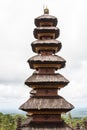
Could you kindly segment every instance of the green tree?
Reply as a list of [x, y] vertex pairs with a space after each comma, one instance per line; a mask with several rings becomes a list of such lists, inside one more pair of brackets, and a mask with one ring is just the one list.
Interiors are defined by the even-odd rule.
[[72, 117], [70, 111], [68, 114], [69, 123], [72, 127]]

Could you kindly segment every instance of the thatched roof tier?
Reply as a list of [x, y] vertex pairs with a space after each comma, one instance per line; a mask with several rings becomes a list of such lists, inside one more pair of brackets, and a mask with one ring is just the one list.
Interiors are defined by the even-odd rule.
[[[31, 122], [39, 123], [37, 122], [41, 123], [45, 123], [43, 122], [47, 123], [52, 122], [50, 123], [61, 122], [64, 120], [61, 119], [61, 115], [55, 115], [57, 114], [53, 115], [54, 114], [50, 115], [45, 114], [47, 115], [37, 115], [39, 114], [36, 115], [28, 116], [28, 120], [27, 118], [26, 121], [25, 121], [27, 125]], [[25, 124], [25, 123], [24, 122], [24, 124]]]
[[38, 98], [34, 97], [36, 98], [33, 97], [29, 99], [21, 106], [20, 107], [21, 111], [22, 110], [30, 112], [29, 111], [39, 110], [37, 111], [42, 110], [61, 110], [63, 112], [67, 112], [73, 109], [74, 108], [73, 105], [66, 101], [63, 97], [59, 96], [58, 96], [54, 98], [52, 98], [54, 97], [50, 98], [43, 97], [41, 98], [42, 97]]
[[60, 41], [53, 39], [49, 40], [37, 40], [31, 43], [32, 49], [34, 52], [39, 53], [42, 51], [53, 51], [53, 53], [56, 53], [61, 49], [62, 45]]
[[57, 24], [57, 18], [54, 16], [47, 14], [45, 14], [40, 16], [36, 18], [35, 18], [34, 22], [37, 27], [41, 25], [39, 24], [42, 22], [51, 22], [52, 24], [52, 26], [56, 26]]
[[55, 123], [37, 123], [29, 122], [29, 120], [28, 120], [24, 123], [23, 124], [21, 130], [75, 130], [72, 128], [63, 121]]
[[51, 39], [47, 40], [36, 40], [31, 43], [34, 45], [39, 44], [37, 45], [41, 44], [40, 45], [44, 44], [51, 45], [52, 44], [53, 45], [57, 44], [56, 45], [58, 45], [58, 43], [62, 43], [59, 41], [54, 39]]
[[37, 40], [39, 37], [39, 33], [41, 36], [41, 33], [45, 35], [43, 36], [46, 36], [46, 33], [48, 37], [51, 33], [55, 34], [55, 38], [59, 38], [58, 37], [60, 33], [60, 30], [56, 27], [37, 27], [36, 29], [35, 27], [33, 34], [34, 32], [34, 36]]
[[40, 114], [45, 115], [43, 114], [50, 115], [56, 115], [54, 114], [58, 115], [62, 113], [65, 114], [66, 112], [63, 113], [62, 110], [58, 110], [54, 111], [54, 109], [48, 109], [44, 111], [45, 110], [40, 110], [36, 109], [38, 110], [29, 110], [29, 113], [28, 111], [27, 116], [37, 115], [35, 114], [42, 115]]
[[[64, 84], [60, 83], [48, 83], [50, 84], [46, 83], [48, 84], [44, 83], [46, 84], [37, 84], [31, 85], [33, 84], [29, 85], [28, 86], [34, 89], [60, 89], [66, 86], [66, 84], [62, 83]], [[68, 83], [67, 82], [67, 84], [68, 84]]]
[[65, 59], [62, 58], [62, 57], [55, 55], [47, 55], [49, 56], [45, 55], [46, 56], [42, 55], [38, 55], [31, 57], [28, 61], [29, 65], [30, 63], [30, 68], [34, 69], [43, 68], [52, 68], [59, 69], [64, 67], [66, 62]]
[[[65, 77], [58, 73], [54, 74], [44, 74], [34, 73], [33, 75], [28, 78], [25, 82], [25, 84], [29, 86], [33, 85], [63, 85], [64, 86], [68, 84], [69, 82]], [[55, 86], [53, 86], [53, 87], [54, 87]]]
[[[39, 123], [42, 123], [42, 122], [44, 123], [45, 122], [45, 123], [55, 123], [55, 122], [62, 122], [61, 116], [60, 115], [47, 115], [47, 114], [46, 115], [38, 115], [38, 114], [37, 115], [32, 115], [32, 117], [30, 115], [28, 119], [32, 118], [32, 122], [38, 123], [39, 122]], [[28, 125], [29, 119], [28, 122], [26, 123]], [[32, 118], [33, 117], [33, 118]]]

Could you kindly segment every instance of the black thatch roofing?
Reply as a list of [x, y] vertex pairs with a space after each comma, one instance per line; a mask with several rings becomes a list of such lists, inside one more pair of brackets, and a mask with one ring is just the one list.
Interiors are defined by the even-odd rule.
[[36, 29], [35, 27], [33, 34], [34, 32], [34, 36], [37, 40], [38, 38], [38, 33], [55, 33], [55, 38], [57, 38], [59, 36], [60, 32], [60, 30], [56, 27], [37, 27]]
[[[65, 59], [62, 58], [62, 57], [55, 55], [50, 55], [46, 56], [42, 55], [38, 55], [31, 57], [28, 61], [29, 65], [30, 63], [30, 68], [34, 69], [39, 68], [46, 68], [44, 67], [49, 68], [51, 67], [51, 69], [53, 65], [53, 68], [59, 69], [64, 67], [66, 62]], [[34, 65], [38, 64], [37, 65], [37, 66]], [[47, 65], [48, 63], [48, 67]], [[51, 66], [51, 64], [52, 64], [52, 65]], [[43, 67], [43, 65], [44, 65], [44, 66]], [[55, 65], [56, 65], [56, 66], [55, 67]]]
[[29, 86], [30, 85], [36, 84], [36, 85], [40, 84], [44, 85], [45, 84], [50, 85], [48, 84], [58, 85], [56, 84], [60, 85], [60, 84], [64, 85], [64, 86], [68, 84], [69, 82], [65, 77], [58, 73], [54, 74], [42, 74], [34, 73], [33, 75], [28, 78], [25, 82], [25, 84]]
[[[56, 123], [46, 123], [48, 124], [44, 123], [42, 124], [38, 123], [40, 124], [30, 123], [27, 125], [26, 122], [25, 123], [26, 125], [22, 126], [21, 130], [75, 130], [72, 128], [63, 121], [62, 122]], [[28, 120], [27, 123], [29, 122]]]
[[[32, 49], [34, 52], [38, 53], [42, 50], [47, 50], [47, 47], [49, 47], [49, 50], [54, 51], [56, 53], [57, 52], [61, 49], [62, 45], [60, 41], [53, 39], [49, 39], [51, 40], [37, 40], [31, 43]], [[50, 48], [51, 48], [51, 49], [50, 50]]]
[[62, 112], [66, 112], [69, 111], [74, 108], [73, 105], [66, 101], [63, 97], [59, 96], [58, 97], [50, 98], [43, 97], [45, 98], [41, 97], [43, 98], [39, 97], [39, 98], [34, 97], [36, 98], [33, 97], [27, 100], [24, 104], [20, 106], [20, 109], [25, 111], [34, 110], [48, 110], [46, 109], [51, 110], [62, 110]]
[[34, 23], [35, 21], [35, 24], [37, 27], [40, 26], [40, 22], [52, 22], [54, 27], [55, 26], [57, 25], [57, 18], [54, 16], [47, 14], [45, 14], [40, 16], [36, 18], [35, 17]]

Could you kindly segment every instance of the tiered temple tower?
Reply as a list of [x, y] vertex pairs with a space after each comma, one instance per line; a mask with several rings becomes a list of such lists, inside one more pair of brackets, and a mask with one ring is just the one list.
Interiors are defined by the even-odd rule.
[[55, 71], [60, 69], [64, 67], [66, 62], [63, 58], [57, 55], [55, 55], [61, 48], [61, 42], [55, 39], [59, 37], [60, 31], [56, 26], [57, 24], [57, 18], [53, 16], [49, 15], [49, 11], [46, 7], [46, 9], [44, 9], [44, 15], [41, 16], [36, 18], [34, 22], [35, 22], [36, 28], [35, 28], [33, 33], [35, 38], [37, 39], [36, 41], [32, 42], [31, 47], [32, 45], [32, 50], [38, 55], [31, 57], [28, 61], [29, 64], [31, 69], [35, 69], [36, 70], [25, 82], [26, 85], [32, 88], [32, 90], [30, 93], [31, 95], [29, 99], [22, 105], [21, 105], [20, 109], [27, 112], [28, 119], [27, 117], [26, 121], [23, 124], [21, 130], [72, 130], [72, 128], [65, 123], [61, 118], [61, 114], [70, 111], [72, 108], [73, 110], [73, 105], [72, 105], [63, 98], [64, 97], [59, 96], [58, 91], [60, 89], [66, 86], [69, 82], [64, 76], [58, 73], [55, 73]]

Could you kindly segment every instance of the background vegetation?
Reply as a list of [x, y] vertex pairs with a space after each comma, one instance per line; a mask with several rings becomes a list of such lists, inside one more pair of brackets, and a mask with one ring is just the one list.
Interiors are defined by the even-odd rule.
[[21, 117], [22, 121], [26, 118], [26, 116], [17, 114], [6, 114], [0, 113], [0, 130], [16, 130], [17, 122], [18, 118]]
[[[20, 116], [22, 120], [22, 122], [25, 120], [26, 116], [25, 115], [13, 114], [6, 114], [0, 113], [0, 130], [16, 130], [17, 125], [17, 121]], [[81, 118], [72, 118], [71, 114], [70, 113], [66, 116], [61, 117], [65, 120], [65, 122], [74, 128], [75, 128], [77, 123], [81, 124], [80, 125], [80, 126], [84, 126], [83, 125], [84, 120], [87, 120], [87, 117]]]

